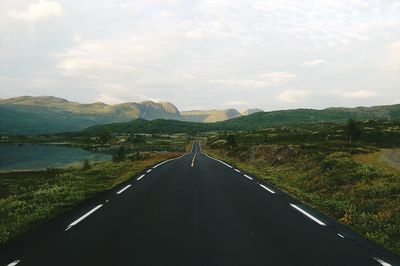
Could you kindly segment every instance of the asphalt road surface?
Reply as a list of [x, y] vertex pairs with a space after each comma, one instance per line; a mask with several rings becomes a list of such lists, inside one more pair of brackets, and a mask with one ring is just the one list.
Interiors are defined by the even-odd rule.
[[209, 157], [202, 152], [200, 145], [195, 142], [190, 153], [155, 166], [115, 188], [83, 203], [74, 210], [53, 220], [0, 252], [0, 265], [116, 265], [120, 266], [129, 265], [182, 265], [186, 266], [195, 265], [214, 266], [231, 265], [357, 265], [361, 266], [374, 265], [398, 265], [398, 257], [377, 246], [279, 190], [225, 163]]

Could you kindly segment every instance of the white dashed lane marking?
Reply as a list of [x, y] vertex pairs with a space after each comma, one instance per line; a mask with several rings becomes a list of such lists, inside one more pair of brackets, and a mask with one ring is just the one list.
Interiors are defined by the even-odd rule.
[[275, 191], [274, 191], [266, 186], [262, 184], [259, 184], [259, 186], [263, 188], [269, 192], [273, 194], [275, 194]]
[[68, 226], [65, 231], [69, 230], [71, 228], [76, 225], [83, 220], [100, 208], [104, 205], [102, 204], [101, 204], [97, 206], [79, 218], [70, 224]]
[[120, 194], [130, 187], [131, 187], [131, 184], [128, 185], [123, 188], [124, 189], [119, 190], [116, 194]]
[[310, 219], [322, 226], [326, 226], [326, 224], [317, 218], [307, 212], [298, 206], [294, 204], [290, 204], [291, 208], [292, 207]]

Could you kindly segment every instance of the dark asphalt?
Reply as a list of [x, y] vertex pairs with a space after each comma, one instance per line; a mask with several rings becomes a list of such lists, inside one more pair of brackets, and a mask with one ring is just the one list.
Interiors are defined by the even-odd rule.
[[[383, 261], [397, 266], [397, 257], [347, 229], [275, 188], [239, 171], [202, 153], [200, 145], [195, 143], [191, 153], [156, 167], [142, 177], [138, 175], [127, 182], [80, 205], [75, 210], [55, 219], [51, 222], [0, 252], [0, 266], [20, 261], [17, 265], [120, 265], [185, 265], [221, 266], [226, 265], [356, 265], [385, 265]], [[381, 264], [375, 258], [383, 259]]]

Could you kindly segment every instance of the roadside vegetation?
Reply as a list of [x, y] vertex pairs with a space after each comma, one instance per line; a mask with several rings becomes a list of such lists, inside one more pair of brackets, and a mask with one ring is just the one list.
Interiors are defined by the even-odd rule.
[[400, 147], [400, 123], [390, 122], [368, 121], [362, 122], [350, 121], [346, 124], [323, 123], [313, 124], [302, 124], [258, 130], [224, 133], [208, 133], [207, 139], [206, 153], [228, 162], [265, 180], [271, 184], [282, 189], [332, 217], [373, 241], [384, 246], [395, 253], [400, 254], [400, 174], [391, 168], [378, 167], [385, 164], [384, 160], [378, 165], [370, 162], [361, 161], [359, 157], [378, 153], [383, 149], [395, 150]]
[[116, 155], [117, 160], [105, 162], [96, 162], [84, 161], [81, 166], [62, 169], [48, 169], [44, 171], [25, 171], [0, 173], [0, 246], [3, 246], [30, 230], [44, 223], [54, 217], [72, 209], [78, 204], [84, 200], [93, 196], [100, 192], [110, 189], [142, 171], [146, 168], [159, 162], [180, 155], [180, 152], [162, 152], [157, 153], [143, 152], [131, 154], [126, 154], [123, 149], [118, 149]]

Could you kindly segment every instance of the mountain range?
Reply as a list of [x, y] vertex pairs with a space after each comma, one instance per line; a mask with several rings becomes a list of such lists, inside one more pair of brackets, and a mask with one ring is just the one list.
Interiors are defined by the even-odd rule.
[[335, 123], [346, 123], [349, 119], [364, 120], [400, 121], [400, 104], [396, 105], [368, 107], [346, 108], [329, 108], [321, 110], [307, 109], [299, 109], [265, 112], [259, 112], [224, 121], [212, 123], [200, 123], [159, 119], [151, 121], [141, 119], [137, 119], [129, 122], [92, 126], [82, 132], [87, 133], [92, 135], [105, 130], [115, 133], [145, 133], [154, 134], [191, 133], [213, 131], [240, 131], [253, 130], [290, 125], [295, 125], [330, 122]]
[[330, 122], [344, 122], [349, 119], [364, 120], [370, 119], [391, 121], [400, 119], [400, 104], [383, 106], [347, 108], [334, 107], [321, 110], [309, 109], [297, 109], [267, 112], [263, 112], [258, 109], [251, 109], [241, 113], [234, 109], [200, 111], [186, 111], [180, 112], [173, 104], [166, 102], [157, 103], [149, 101], [139, 103], [131, 102], [114, 105], [109, 105], [102, 103], [82, 104], [55, 97], [36, 97], [25, 96], [21, 97], [0, 100], [0, 133], [9, 134], [31, 135], [48, 133], [81, 131], [87, 128], [87, 133], [106, 129], [116, 132], [168, 133], [222, 130], [250, 130], [292, 124]]
[[[226, 120], [243, 116], [240, 112], [234, 109], [202, 111], [186, 111], [180, 112], [173, 103], [165, 102], [160, 102], [146, 101], [138, 103], [134, 102], [128, 102], [114, 105], [110, 105], [98, 102], [90, 104], [83, 104], [52, 96], [42, 96], [38, 97], [26, 96], [6, 99], [0, 99], [0, 133], [30, 135], [68, 131], [78, 131], [94, 125], [119, 122], [125, 122], [140, 118], [146, 120], [163, 119], [196, 122], [214, 122]], [[263, 110], [258, 109], [244, 110], [243, 114], [246, 115]]]

